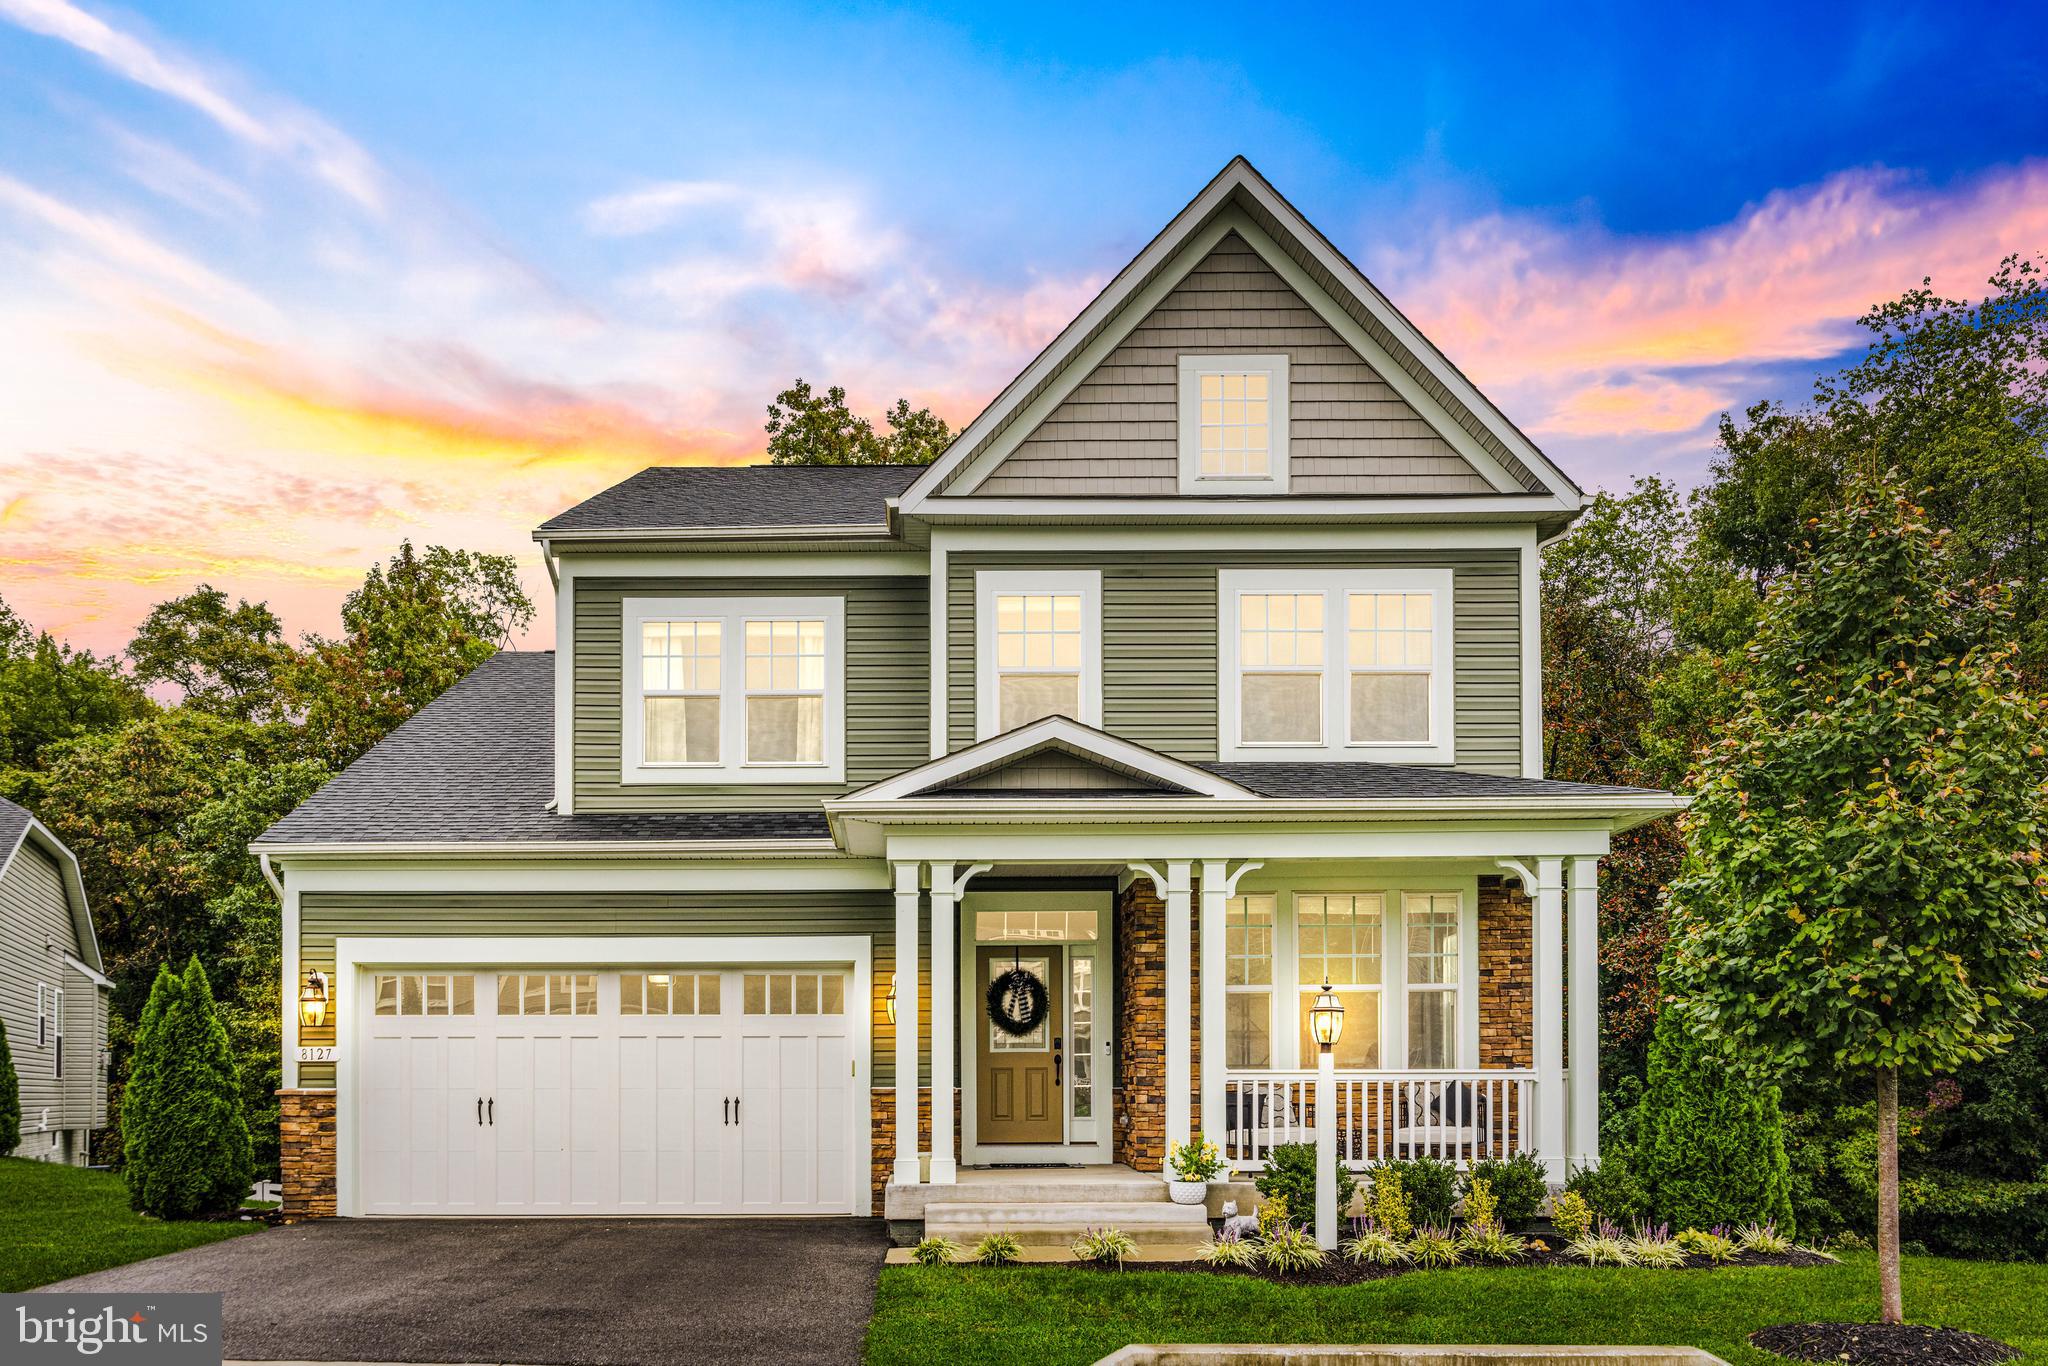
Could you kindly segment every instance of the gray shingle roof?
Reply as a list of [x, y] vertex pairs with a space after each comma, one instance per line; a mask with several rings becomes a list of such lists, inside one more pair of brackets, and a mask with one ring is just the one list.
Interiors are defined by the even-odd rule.
[[480, 666], [265, 832], [259, 843], [276, 846], [365, 843], [546, 841], [568, 844], [591, 841], [648, 840], [825, 838], [830, 833], [821, 812], [556, 815], [545, 809], [553, 797], [553, 652], [503, 652]]
[[7, 855], [17, 844], [33, 818], [28, 810], [4, 798], [0, 798], [0, 862], [4, 862]]
[[923, 470], [917, 466], [762, 466], [734, 467], [663, 466], [646, 469], [543, 523], [542, 534], [596, 531], [742, 529], [809, 526], [853, 527], [884, 524], [886, 516], [885, 500], [900, 495]]
[[1268, 798], [1519, 798], [1532, 797], [1667, 796], [1652, 789], [1533, 779], [1372, 762], [1334, 763], [1277, 763], [1210, 762], [1197, 765]]

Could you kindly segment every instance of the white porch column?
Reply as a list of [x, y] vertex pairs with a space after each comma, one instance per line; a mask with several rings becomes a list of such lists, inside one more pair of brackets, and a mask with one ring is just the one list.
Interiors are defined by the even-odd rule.
[[1550, 1180], [1561, 1181], [1566, 1176], [1567, 1140], [1563, 1045], [1563, 898], [1563, 859], [1554, 857], [1537, 859], [1537, 883], [1532, 900], [1533, 1054], [1536, 1077], [1535, 1153], [1545, 1163]]
[[1225, 881], [1225, 865], [1218, 860], [1201, 863], [1199, 955], [1201, 1066], [1201, 1128], [1206, 1139], [1221, 1145], [1225, 1126], [1226, 944], [1225, 904], [1230, 893]]
[[919, 1184], [920, 1172], [918, 1141], [919, 1053], [919, 924], [921, 864], [915, 860], [894, 863], [895, 915], [895, 1032], [896, 1101], [895, 1154], [891, 1180], [897, 1184]]
[[955, 935], [958, 892], [952, 863], [932, 863], [931, 869], [931, 1083], [933, 1126], [931, 1144], [930, 1183], [948, 1185], [957, 1183], [957, 1168], [954, 1146], [953, 1110], [955, 1021], [957, 1017]]
[[1166, 924], [1165, 943], [1165, 1140], [1168, 1150], [1189, 1140], [1192, 1099], [1192, 1036], [1189, 986], [1192, 974], [1191, 933], [1191, 861], [1179, 860], [1167, 863], [1164, 896]]
[[1592, 857], [1573, 858], [1570, 871], [1568, 957], [1570, 1097], [1569, 1126], [1569, 1150], [1575, 1163], [1583, 1167], [1599, 1165], [1599, 1075], [1598, 858]]

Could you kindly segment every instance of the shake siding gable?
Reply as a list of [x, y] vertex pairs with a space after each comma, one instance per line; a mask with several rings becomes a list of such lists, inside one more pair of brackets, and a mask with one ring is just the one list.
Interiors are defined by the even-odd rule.
[[[17, 851], [0, 885], [0, 1004], [19, 1081], [24, 1134], [37, 1129], [43, 1108], [49, 1108], [52, 1129], [78, 1127], [91, 1123], [89, 1086], [80, 1086], [79, 1079], [90, 1075], [88, 1054], [82, 1054], [75, 1033], [79, 996], [90, 1006], [91, 986], [64, 964], [63, 954], [79, 955], [79, 945], [61, 873], [53, 857], [27, 841]], [[55, 1075], [54, 1020], [49, 1044], [37, 1044], [37, 984], [66, 991], [66, 1075], [61, 1083]], [[75, 1091], [76, 1102], [66, 1107]]]
[[1510, 776], [1521, 774], [1519, 559], [1514, 551], [1450, 550], [1425, 552], [1093, 552], [1082, 558], [958, 552], [948, 557], [948, 739], [953, 751], [975, 743], [975, 570], [1098, 567], [1103, 575], [1103, 729], [1188, 762], [1214, 761], [1218, 756], [1218, 568], [1253, 566], [1447, 566], [1453, 570], [1453, 685], [1458, 769]]
[[1289, 357], [1290, 491], [1297, 495], [1485, 494], [1493, 488], [1234, 231], [1225, 237], [974, 491], [977, 496], [1172, 496], [1178, 492], [1178, 358], [1184, 354], [1285, 354]]
[[[815, 811], [821, 798], [841, 794], [890, 776], [929, 758], [927, 581], [916, 575], [863, 578], [578, 578], [576, 586], [574, 634], [575, 703], [573, 737], [575, 800], [578, 811]], [[620, 782], [622, 729], [622, 612], [626, 597], [841, 596], [845, 597], [846, 698], [845, 783], [624, 785]]]
[[[894, 1085], [894, 1033], [885, 1008], [895, 965], [893, 896], [888, 890], [776, 892], [777, 871], [762, 869], [762, 891], [702, 893], [475, 894], [373, 894], [305, 893], [300, 901], [300, 968], [334, 972], [336, 937], [458, 937], [525, 936], [572, 937], [682, 936], [865, 935], [872, 940], [870, 1019], [874, 1070], [866, 1085]], [[301, 1030], [300, 1044], [334, 1044], [336, 1025], [353, 1035], [355, 1003], [344, 1000], [319, 1031]], [[929, 913], [920, 929], [921, 1041], [929, 1044]], [[334, 1086], [334, 1066], [308, 1063], [299, 1067], [300, 1087]], [[927, 1057], [920, 1079], [929, 1079]]]

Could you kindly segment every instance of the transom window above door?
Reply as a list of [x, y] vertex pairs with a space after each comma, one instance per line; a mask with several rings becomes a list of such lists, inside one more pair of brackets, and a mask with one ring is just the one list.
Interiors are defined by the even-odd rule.
[[1100, 574], [1095, 571], [982, 571], [976, 577], [977, 735], [981, 739], [1059, 714], [1090, 725], [1100, 726]]
[[1449, 569], [1226, 569], [1219, 573], [1219, 748], [1225, 760], [1317, 760], [1444, 763], [1455, 761], [1452, 631], [1453, 575]]
[[470, 1016], [475, 1011], [473, 974], [379, 973], [372, 976], [373, 1012], [381, 1016]]
[[766, 598], [627, 599], [624, 606], [621, 778], [629, 784], [839, 782], [844, 774], [844, 603], [842, 598]]
[[1288, 356], [1274, 355], [1183, 355], [1179, 361], [1179, 404], [1180, 492], [1234, 497], [1288, 491]]

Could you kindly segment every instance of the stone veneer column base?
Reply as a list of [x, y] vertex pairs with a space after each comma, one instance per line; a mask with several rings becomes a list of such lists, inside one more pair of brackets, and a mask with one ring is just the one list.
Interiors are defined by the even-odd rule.
[[[891, 1180], [895, 1155], [895, 1089], [891, 1087], [876, 1087], [871, 1090], [871, 1190], [874, 1213], [882, 1214], [886, 1188]], [[919, 1090], [919, 1129], [917, 1151], [928, 1154], [931, 1149], [932, 1092], [928, 1086]], [[963, 1093], [956, 1088], [954, 1095], [954, 1154], [957, 1163], [961, 1152], [960, 1107]]]
[[282, 1215], [287, 1223], [336, 1216], [336, 1092], [331, 1088], [287, 1088], [279, 1090], [281, 1129]]

